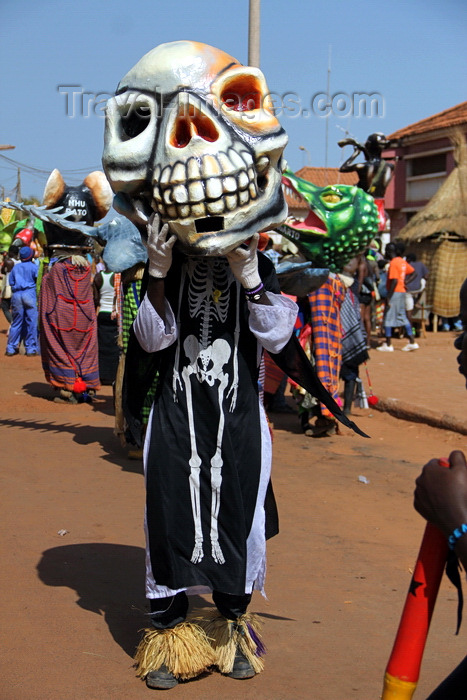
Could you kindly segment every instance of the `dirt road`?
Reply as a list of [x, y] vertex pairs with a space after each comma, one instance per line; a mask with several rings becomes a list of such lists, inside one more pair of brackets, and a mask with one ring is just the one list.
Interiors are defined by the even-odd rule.
[[[4, 357], [5, 325], [0, 321], [0, 378], [2, 390], [0, 403], [2, 508], [1, 625], [2, 658], [0, 697], [4, 700], [137, 700], [157, 695], [134, 677], [131, 657], [145, 621], [142, 523], [144, 494], [140, 463], [128, 459], [113, 435], [111, 390], [104, 387], [94, 405], [64, 406], [50, 402], [51, 391], [43, 378], [39, 358]], [[275, 430], [274, 483], [281, 519], [281, 534], [269, 543], [268, 556], [267, 601], [255, 593], [252, 608], [262, 616], [268, 653], [264, 673], [248, 681], [234, 681], [216, 674], [171, 689], [170, 698], [237, 700], [377, 700], [424, 527], [412, 506], [413, 482], [426, 459], [467, 447], [467, 436], [400, 420], [376, 411], [356, 409], [354, 419], [372, 438], [367, 440], [350, 433], [330, 438], [310, 439], [301, 434], [295, 415], [274, 415]], [[454, 366], [447, 377], [435, 380], [441, 367], [453, 362], [452, 339], [440, 337], [425, 340], [425, 352], [381, 356], [372, 350], [371, 371], [375, 393], [413, 395], [462, 415], [458, 400], [465, 400], [462, 382]], [[422, 699], [467, 652], [467, 622], [455, 638], [456, 594], [450, 583], [444, 580], [434, 617], [415, 700]], [[457, 404], [450, 403], [448, 381], [453, 388]], [[199, 598], [197, 605], [209, 606], [211, 601]]]

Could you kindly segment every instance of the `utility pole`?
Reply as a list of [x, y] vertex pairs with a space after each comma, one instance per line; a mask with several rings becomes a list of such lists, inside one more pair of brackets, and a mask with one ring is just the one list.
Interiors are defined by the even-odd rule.
[[[0, 145], [0, 151], [6, 150], [10, 150], [15, 148], [15, 146], [11, 145]], [[2, 201], [4, 201], [5, 197], [5, 190], [3, 186], [2, 187]]]
[[248, 51], [248, 65], [260, 68], [260, 0], [249, 0], [249, 28]]
[[[327, 99], [327, 106], [330, 111], [332, 105], [330, 97], [330, 86], [331, 64], [331, 52], [332, 46], [329, 44], [328, 55], [327, 85], [326, 91]], [[329, 111], [325, 118], [326, 119], [325, 138], [325, 168], [327, 169], [328, 166], [328, 149], [329, 127], [329, 123], [330, 113]], [[326, 171], [326, 184], [328, 184], [327, 179], [327, 170]]]
[[21, 200], [21, 172], [19, 166], [18, 168], [17, 175], [16, 194], [16, 201], [20, 202]]

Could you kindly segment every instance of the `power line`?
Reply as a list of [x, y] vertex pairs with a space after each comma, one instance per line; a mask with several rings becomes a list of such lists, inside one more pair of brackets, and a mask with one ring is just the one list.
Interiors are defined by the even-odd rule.
[[[30, 174], [42, 174], [47, 175], [51, 173], [53, 169], [47, 168], [42, 168], [25, 164], [0, 154], [0, 158], [6, 161], [12, 166], [16, 168], [20, 167], [21, 169]], [[93, 166], [89, 168], [84, 168], [61, 170], [62, 175], [74, 175], [87, 174], [91, 172], [101, 168]]]

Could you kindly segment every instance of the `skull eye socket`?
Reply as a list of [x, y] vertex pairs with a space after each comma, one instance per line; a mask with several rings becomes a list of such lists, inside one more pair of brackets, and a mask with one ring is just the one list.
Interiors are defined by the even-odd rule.
[[152, 112], [151, 107], [147, 101], [138, 100], [134, 100], [126, 102], [120, 109], [121, 119], [121, 125], [125, 136], [130, 139], [134, 138], [140, 134], [146, 129], [150, 122]]
[[228, 110], [232, 110], [236, 112], [241, 112], [257, 110], [262, 106], [262, 95], [261, 88], [257, 79], [253, 76], [240, 76], [230, 81], [223, 89], [221, 95], [221, 102]]

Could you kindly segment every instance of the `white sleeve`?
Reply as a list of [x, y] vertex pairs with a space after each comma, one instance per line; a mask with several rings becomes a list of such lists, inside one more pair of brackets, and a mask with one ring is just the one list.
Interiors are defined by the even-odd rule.
[[152, 305], [147, 296], [145, 296], [139, 308], [134, 324], [134, 328], [135, 334], [142, 348], [147, 352], [155, 352], [163, 349], [171, 345], [176, 341], [178, 334], [174, 315], [169, 303], [165, 299], [166, 311], [166, 322], [165, 324]]
[[266, 292], [268, 298], [271, 302], [273, 306], [259, 304], [248, 302], [248, 306], [250, 314], [249, 319], [249, 326], [251, 331], [255, 336], [260, 344], [269, 352], [273, 353], [277, 353], [286, 345], [292, 334], [295, 324], [298, 311], [298, 306], [288, 297], [270, 292]]

